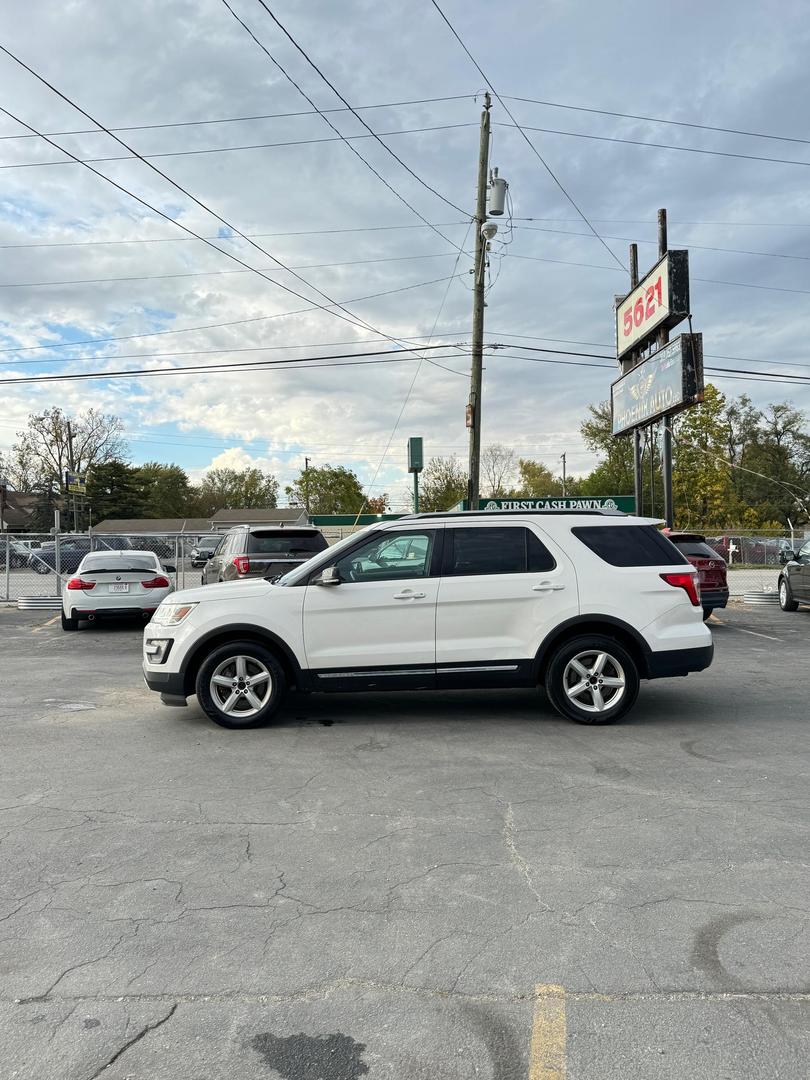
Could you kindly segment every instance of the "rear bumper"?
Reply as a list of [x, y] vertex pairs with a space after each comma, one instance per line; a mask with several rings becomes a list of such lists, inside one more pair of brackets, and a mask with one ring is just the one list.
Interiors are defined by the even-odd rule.
[[89, 619], [91, 615], [94, 619], [115, 618], [141, 618], [147, 616], [151, 617], [157, 609], [157, 605], [146, 607], [126, 607], [72, 608], [71, 613], [73, 617], [80, 619]]
[[705, 589], [701, 588], [701, 607], [713, 609], [726, 607], [729, 597], [729, 591], [727, 587], [726, 588], [710, 589]]
[[685, 676], [690, 673], [704, 670], [710, 666], [713, 659], [714, 645], [712, 643], [703, 647], [650, 652], [647, 657], [648, 679]]

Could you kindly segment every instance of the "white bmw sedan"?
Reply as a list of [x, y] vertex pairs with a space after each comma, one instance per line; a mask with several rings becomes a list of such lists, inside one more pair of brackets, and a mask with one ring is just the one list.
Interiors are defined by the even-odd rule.
[[63, 584], [61, 626], [66, 631], [78, 630], [81, 620], [93, 621], [104, 618], [140, 616], [147, 621], [160, 604], [174, 589], [169, 575], [175, 573], [175, 567], [162, 565], [154, 552], [133, 550], [106, 550], [88, 553], [82, 560], [75, 574], [67, 579]]

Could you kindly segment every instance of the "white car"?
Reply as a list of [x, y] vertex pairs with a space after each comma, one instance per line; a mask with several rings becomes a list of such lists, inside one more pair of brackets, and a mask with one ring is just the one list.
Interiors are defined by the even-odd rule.
[[280, 708], [287, 687], [308, 691], [499, 688], [544, 685], [551, 703], [565, 717], [592, 725], [616, 720], [633, 706], [641, 679], [683, 675], [709, 667], [713, 654], [712, 633], [704, 624], [696, 570], [660, 531], [655, 520], [600, 511], [419, 514], [378, 524], [345, 539], [273, 583], [261, 579], [217, 584], [177, 593], [161, 605], [144, 633], [144, 676], [166, 704], [181, 705], [194, 693], [211, 720], [230, 729], [266, 724]]
[[140, 616], [148, 619], [174, 589], [170, 575], [176, 572], [174, 566], [163, 566], [154, 552], [133, 550], [106, 550], [87, 553], [82, 559], [75, 573], [65, 580], [62, 591], [62, 629], [68, 631], [78, 630], [80, 621], [126, 616]]

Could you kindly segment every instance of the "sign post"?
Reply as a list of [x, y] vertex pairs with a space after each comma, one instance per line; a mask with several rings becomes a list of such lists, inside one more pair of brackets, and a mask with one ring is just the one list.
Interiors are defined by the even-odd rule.
[[[640, 429], [663, 419], [662, 462], [665, 519], [668, 527], [673, 528], [672, 467], [672, 414], [702, 401], [704, 392], [702, 334], [690, 333], [679, 337], [670, 348], [668, 331], [690, 315], [688, 250], [668, 250], [666, 209], [659, 209], [658, 214], [659, 261], [639, 282], [636, 244], [630, 247], [631, 292], [615, 300], [615, 325], [617, 357], [623, 375], [611, 386], [611, 395], [614, 436], [632, 431], [634, 443], [634, 480], [637, 501], [641, 504], [642, 482]], [[651, 469], [655, 443], [651, 437]], [[644, 355], [652, 347], [655, 351]]]
[[414, 513], [419, 513], [419, 474], [423, 469], [423, 441], [422, 437], [411, 437], [408, 441], [408, 471], [413, 474], [414, 494], [413, 493], [414, 507]]

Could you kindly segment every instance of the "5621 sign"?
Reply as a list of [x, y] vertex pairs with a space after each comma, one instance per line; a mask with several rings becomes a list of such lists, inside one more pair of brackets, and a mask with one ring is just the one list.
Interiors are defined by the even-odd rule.
[[617, 357], [644, 343], [659, 329], [673, 327], [689, 314], [688, 251], [673, 250], [668, 252], [635, 288], [616, 305], [616, 319]]

